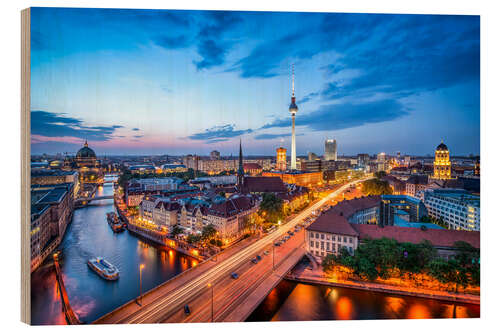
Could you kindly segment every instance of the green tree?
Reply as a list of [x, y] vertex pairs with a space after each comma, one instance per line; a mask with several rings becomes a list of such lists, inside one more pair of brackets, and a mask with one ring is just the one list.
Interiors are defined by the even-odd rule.
[[259, 214], [265, 217], [266, 220], [274, 224], [276, 224], [280, 220], [282, 220], [284, 216], [283, 211], [283, 200], [279, 198], [273, 193], [263, 193], [262, 200], [260, 205]]
[[215, 238], [217, 231], [213, 224], [209, 224], [209, 225], [203, 227], [201, 237], [202, 240], [205, 241]]
[[129, 180], [130, 181], [132, 179], [132, 175], [130, 171], [129, 170], [125, 170], [119, 177], [117, 181], [119, 186], [123, 188], [124, 189], [126, 189]]

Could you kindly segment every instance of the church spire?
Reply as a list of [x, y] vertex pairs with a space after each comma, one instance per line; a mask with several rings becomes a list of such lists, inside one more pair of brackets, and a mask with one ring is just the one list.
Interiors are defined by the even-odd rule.
[[239, 159], [237, 175], [237, 184], [240, 190], [243, 184], [244, 172], [243, 164], [243, 160], [242, 147], [241, 139], [240, 137], [239, 154]]

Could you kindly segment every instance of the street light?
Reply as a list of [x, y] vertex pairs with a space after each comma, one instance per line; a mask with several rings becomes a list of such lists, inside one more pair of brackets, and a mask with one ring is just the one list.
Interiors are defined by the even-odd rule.
[[140, 296], [139, 294], [140, 302], [140, 306], [142, 306], [142, 271], [145, 266], [143, 265], [145, 264], [140, 264], [139, 269], [140, 267], [140, 286], [139, 284], [140, 290]]
[[207, 285], [211, 290], [211, 322], [214, 322], [214, 302], [213, 285], [212, 283], [208, 283], [208, 285]]

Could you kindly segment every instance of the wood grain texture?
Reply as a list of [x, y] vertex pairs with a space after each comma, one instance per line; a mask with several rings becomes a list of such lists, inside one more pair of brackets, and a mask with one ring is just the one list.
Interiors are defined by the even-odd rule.
[[21, 321], [27, 324], [31, 324], [31, 316], [30, 263], [31, 254], [30, 247], [30, 146], [30, 8], [21, 11], [21, 112]]

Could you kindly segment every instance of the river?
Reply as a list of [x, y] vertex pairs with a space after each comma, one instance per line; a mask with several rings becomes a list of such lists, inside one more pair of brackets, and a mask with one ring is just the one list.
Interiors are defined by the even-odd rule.
[[[196, 264], [196, 260], [168, 248], [161, 248], [148, 241], [140, 239], [127, 231], [117, 234], [113, 233], [106, 220], [106, 213], [114, 210], [113, 199], [94, 201], [87, 207], [75, 210], [73, 218], [59, 247], [61, 251], [61, 269], [71, 305], [82, 322], [89, 323], [139, 295], [139, 264], [145, 264], [142, 274], [142, 289], [146, 292]], [[31, 275], [31, 317], [33, 325], [54, 324], [66, 324], [52, 262], [50, 258]], [[120, 280], [111, 282], [104, 280], [87, 267], [87, 259], [101, 255], [119, 268]], [[96, 196], [113, 194], [113, 188], [111, 184], [98, 188]]]
[[[89, 323], [139, 295], [139, 265], [143, 262], [143, 291], [151, 289], [196, 264], [196, 260], [166, 248], [159, 248], [126, 232], [114, 234], [106, 222], [106, 213], [114, 210], [113, 200], [103, 200], [91, 203], [88, 207], [75, 210], [73, 219], [59, 248], [62, 254], [60, 261], [63, 275], [71, 305], [81, 321]], [[343, 288], [336, 288], [296, 283], [284, 280], [279, 283], [246, 321], [338, 320], [349, 319], [441, 318], [480, 317], [480, 306], [440, 301], [422, 298], [401, 296]], [[31, 275], [32, 324], [66, 324], [52, 263], [49, 259]], [[120, 269], [120, 277], [118, 281], [111, 282], [103, 280], [87, 267], [86, 263], [89, 257], [101, 256], [107, 259]], [[98, 189], [97, 196], [113, 194], [112, 185], [106, 185]]]
[[349, 320], [372, 319], [418, 319], [441, 318], [480, 318], [480, 305], [455, 303], [423, 298], [402, 296], [383, 293], [358, 290], [347, 288], [337, 288], [324, 286], [304, 284], [282, 280], [269, 294], [246, 321], [301, 321], [324, 320]]

